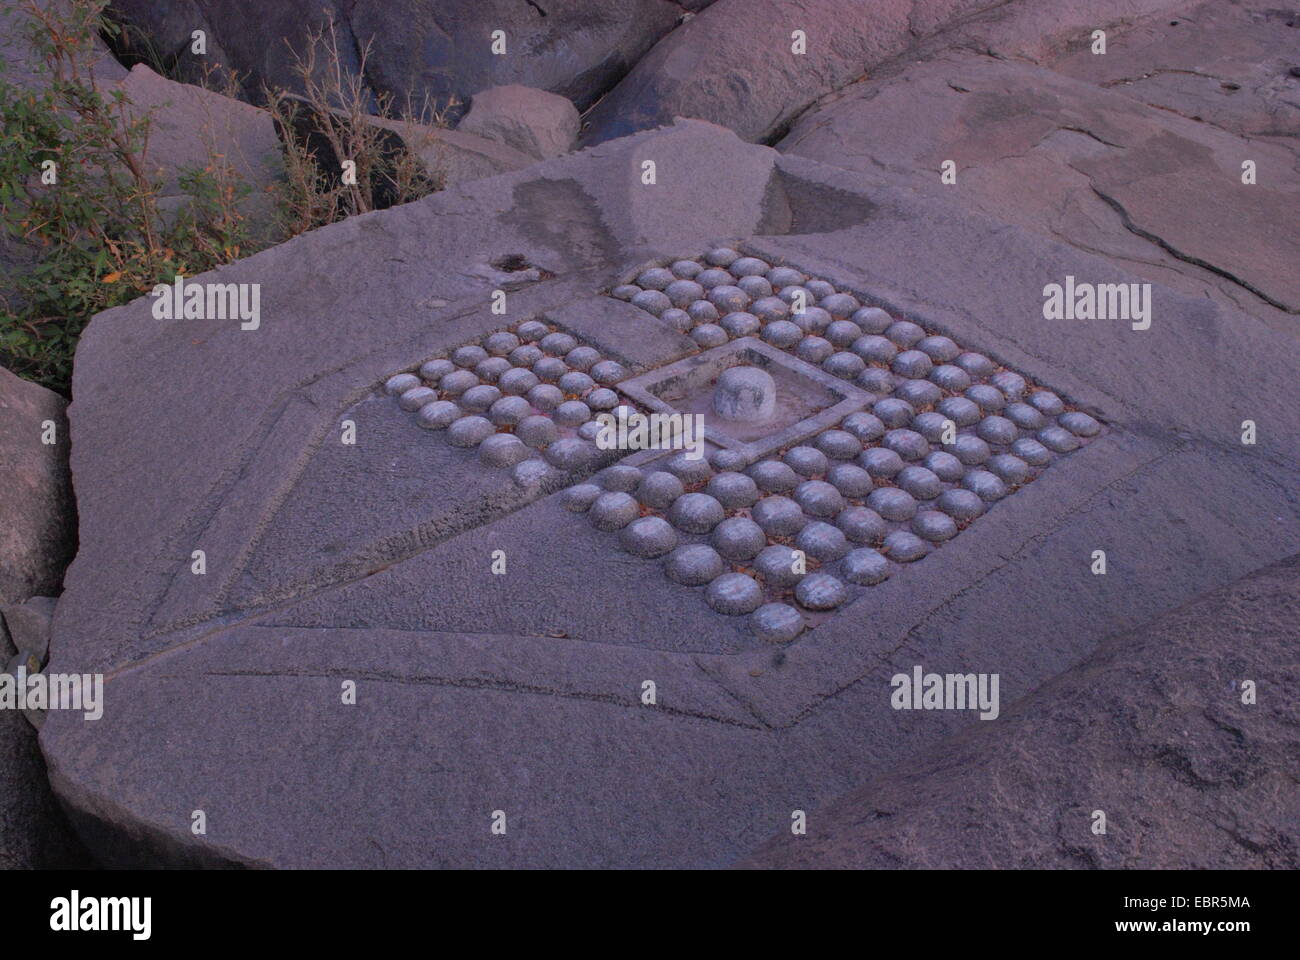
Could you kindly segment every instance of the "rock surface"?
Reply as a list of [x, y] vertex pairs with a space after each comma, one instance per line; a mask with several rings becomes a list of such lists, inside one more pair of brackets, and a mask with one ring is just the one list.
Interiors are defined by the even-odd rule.
[[37, 595], [58, 594], [65, 569], [75, 550], [75, 508], [68, 467], [69, 439], [65, 399], [0, 367], [0, 449], [5, 453], [0, 462], [0, 604], [17, 603]]
[[[949, 740], [809, 814], [807, 836], [774, 838], [741, 862], [747, 868], [885, 869], [1090, 868], [1173, 869], [1298, 868], [1295, 829], [1300, 820], [1300, 796], [1295, 789], [1300, 743], [1300, 709], [1290, 692], [1300, 679], [1295, 652], [1296, 625], [1300, 617], [1300, 561], [1300, 554], [1126, 633], [1106, 639], [1096, 653], [980, 728]], [[1106, 835], [1091, 832], [1094, 809], [1106, 813]], [[1256, 703], [1242, 703], [1245, 680], [1255, 684]]]
[[[696, 117], [727, 126], [746, 140], [769, 142], [817, 99], [830, 94], [927, 38], [942, 35], [946, 46], [967, 40], [967, 17], [990, 5], [980, 0], [825, 0], [719, 0], [659, 42], [591, 112], [582, 140], [592, 144], [671, 121], [674, 116]], [[1020, 30], [1007, 31], [1007, 20], [1018, 22], [1043, 13], [1042, 4], [1015, 0], [998, 6], [996, 35], [1003, 41], [1024, 47], [1046, 44], [1045, 36], [1063, 33], [1068, 22], [1084, 32], [1137, 10], [1152, 10], [1166, 5], [1168, 0], [1095, 0], [1089, 4], [1051, 3], [1053, 22], [1046, 26], [1037, 16]], [[795, 31], [803, 31], [807, 52], [794, 53]], [[982, 34], [982, 20], [971, 33]]]
[[523, 168], [534, 162], [534, 157], [506, 143], [458, 129], [450, 129], [373, 117], [371, 122], [396, 132], [404, 142], [422, 161], [426, 169], [446, 187], [473, 180]]
[[[56, 612], [50, 670], [105, 671], [105, 717], [95, 722], [51, 712], [41, 733], [52, 784], [104, 862], [308, 866], [724, 866], [790, 823], [790, 812], [827, 802], [979, 720], [969, 715], [903, 716], [889, 707], [889, 677], [919, 661], [934, 669], [999, 673], [1008, 705], [1089, 656], [1101, 641], [1288, 555], [1300, 534], [1293, 339], [1230, 307], [1156, 284], [1149, 330], [1121, 321], [1043, 321], [1043, 284], [1070, 275], [1135, 280], [1109, 262], [1038, 233], [833, 166], [746, 143], [710, 124], [688, 120], [314, 231], [198, 280], [263, 283], [260, 330], [214, 320], [156, 321], [146, 299], [97, 315], [79, 345], [71, 414], [82, 545]], [[705, 588], [676, 585], [563, 504], [557, 477], [524, 486], [420, 426], [379, 389], [385, 380], [521, 320], [542, 317], [638, 374], [688, 356], [695, 345], [667, 323], [603, 294], [646, 269], [701, 255], [718, 244], [819, 277], [1029, 376], [1107, 424], [1107, 433], [1065, 465], [991, 507], [972, 530], [941, 546], [778, 650], [706, 603]], [[1092, 576], [1087, 565], [1100, 544], [1110, 556], [1110, 575]], [[197, 807], [208, 813], [209, 835], [195, 838], [188, 818]], [[1262, 425], [1255, 445], [1239, 442], [1244, 417]], [[508, 317], [491, 313], [492, 290], [507, 290]], [[491, 835], [492, 811], [507, 813], [507, 838]], [[506, 575], [488, 572], [496, 549], [509, 557]], [[660, 691], [654, 708], [639, 699], [646, 678]], [[641, 181], [644, 159], [657, 160], [656, 183]], [[192, 573], [193, 550], [205, 550], [206, 574]], [[355, 706], [340, 698], [346, 680], [358, 683]], [[358, 443], [338, 442], [350, 422]]]
[[[283, 175], [280, 142], [267, 112], [204, 88], [164, 78], [142, 63], [126, 71], [96, 37], [95, 80], [106, 100], [120, 91], [130, 100], [132, 118], [151, 116], [145, 159], [151, 176], [160, 187], [159, 204], [165, 215], [173, 214], [190, 201], [179, 182], [187, 172], [212, 167], [214, 156], [223, 158], [248, 193], [238, 204], [252, 238], [259, 243], [275, 242], [283, 236], [275, 224], [275, 199], [270, 191]], [[6, 62], [6, 78], [37, 88], [48, 83], [45, 65], [34, 63], [35, 55], [23, 31], [29, 22], [23, 13], [6, 9], [0, 22], [0, 54]], [[36, 252], [6, 236], [0, 238], [0, 278], [7, 272], [28, 270], [37, 260]]]
[[[32, 21], [23, 5], [7, 2], [0, 10], [0, 62], [4, 62], [4, 78], [16, 84], [34, 89], [44, 89], [48, 83], [48, 69], [37, 53], [32, 50], [27, 31]], [[119, 82], [128, 74], [99, 38], [95, 36], [92, 40], [94, 70], [100, 84], [109, 85]], [[51, 9], [58, 0], [40, 0], [41, 9]]]
[[458, 130], [499, 141], [538, 159], [545, 159], [561, 155], [571, 150], [579, 132], [579, 115], [573, 104], [563, 97], [543, 91], [517, 85], [490, 88], [474, 94], [470, 111], [458, 124]]
[[[897, 183], [1103, 256], [1149, 280], [1245, 310], [1285, 332], [1295, 332], [1300, 303], [1300, 242], [1293, 225], [1300, 220], [1300, 185], [1293, 174], [1300, 160], [1294, 142], [1300, 131], [1300, 80], [1288, 74], [1295, 47], [1295, 18], [1263, 0], [1236, 4], [1205, 3], [1184, 17], [1156, 16], [1110, 36], [1105, 56], [1087, 48], [1045, 54], [1043, 64], [1008, 61], [1001, 47], [993, 55], [943, 49], [928, 60], [898, 64], [867, 81], [852, 85], [796, 122], [779, 149]], [[1244, 161], [1255, 164], [1257, 183], [1243, 184]], [[942, 164], [955, 163], [955, 184], [942, 182]]]
[[[387, 157], [405, 149], [418, 157], [429, 177], [443, 187], [524, 167], [534, 162], [534, 158], [506, 144], [471, 133], [411, 121], [369, 115], [368, 123], [391, 132], [380, 146], [380, 152]], [[324, 168], [337, 168], [339, 161], [329, 137], [322, 133], [315, 114], [303, 99], [290, 96], [285, 101], [296, 101], [293, 111], [293, 134]], [[391, 186], [382, 179], [376, 184], [375, 195], [382, 209], [396, 203]]]

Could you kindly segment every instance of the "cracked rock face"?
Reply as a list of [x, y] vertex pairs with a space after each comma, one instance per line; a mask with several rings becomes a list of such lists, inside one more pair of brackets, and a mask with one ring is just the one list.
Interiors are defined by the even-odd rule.
[[[1300, 81], [1288, 74], [1294, 58], [1296, 28], [1285, 25], [1290, 15], [1265, 0], [1238, 4], [1206, 3], [1190, 8], [1185, 18], [1163, 15], [1111, 33], [1106, 55], [1094, 55], [1087, 47], [1067, 55], [1049, 54], [1039, 66], [946, 51], [848, 87], [836, 101], [802, 116], [778, 149], [897, 182], [1098, 255], [1146, 279], [1247, 311], [1280, 330], [1293, 332], [1300, 307], [1300, 242], [1292, 225], [1300, 218], [1300, 186], [1294, 176], [1300, 130]], [[956, 184], [944, 184], [933, 171], [947, 158], [956, 164]], [[1253, 162], [1255, 183], [1243, 184], [1243, 160]]]

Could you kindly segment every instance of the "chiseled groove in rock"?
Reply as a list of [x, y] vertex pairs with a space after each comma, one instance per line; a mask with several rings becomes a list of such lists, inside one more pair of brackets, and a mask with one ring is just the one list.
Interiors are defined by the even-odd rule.
[[1135, 235], [1153, 243], [1177, 259], [1195, 266], [1200, 267], [1228, 280], [1274, 307], [1290, 314], [1300, 314], [1300, 307], [1293, 307], [1275, 299], [1253, 285], [1228, 271], [1193, 255], [1182, 252], [1158, 235], [1144, 229], [1136, 224], [1122, 204], [1093, 184], [1091, 188], [1096, 195], [1117, 212], [1124, 227]]
[[778, 730], [763, 714], [760, 709], [720, 677], [715, 675], [707, 669], [705, 659], [718, 659], [716, 658], [703, 658], [697, 654], [692, 656], [692, 662], [709, 681], [715, 685], [729, 698], [741, 707], [746, 713], [754, 718], [756, 722], [756, 728], [766, 731]]
[[[259, 461], [258, 455], [294, 402], [296, 387], [285, 391], [250, 432], [259, 437], [255, 442], [246, 442], [242, 445], [245, 452], [242, 458], [215, 481], [201, 506], [193, 511], [171, 536], [169, 542], [175, 546], [177, 557], [185, 557], [184, 545], [197, 542], [203, 530], [207, 530], [220, 513], [222, 505], [233, 489], [244, 479], [251, 467]], [[155, 620], [178, 578], [187, 575], [188, 567], [182, 563], [166, 577], [163, 585], [155, 594], [144, 612], [143, 623], [154, 628], [141, 635], [146, 639], [203, 621], [200, 615], [157, 626]], [[228, 583], [219, 586], [213, 599], [214, 607], [219, 606], [221, 597], [228, 588]], [[241, 563], [226, 579], [232, 583], [243, 572]], [[309, 440], [310, 449], [316, 445]]]
[[[263, 677], [267, 678], [290, 677], [313, 679], [331, 678], [360, 679], [378, 682], [469, 689], [489, 689], [505, 692], [602, 703], [637, 711], [647, 709], [635, 696], [629, 700], [610, 694], [561, 690], [549, 687], [514, 682], [487, 677], [469, 677], [409, 676], [368, 671], [344, 670], [340, 669], [297, 673], [288, 671], [204, 671], [203, 676], [224, 677]], [[655, 704], [654, 712], [685, 719], [691, 719], [762, 731], [768, 727], [758, 717], [753, 725], [730, 718]]]
[[[370, 545], [383, 556], [357, 563], [362, 572], [344, 573], [320, 582], [301, 585], [297, 592], [288, 592], [270, 597], [262, 605], [211, 610], [206, 614], [162, 625], [142, 636], [147, 639], [156, 638], [186, 628], [221, 619], [226, 619], [218, 631], [241, 625], [251, 618], [260, 617], [330, 591], [346, 587], [413, 558], [448, 540], [490, 522], [495, 522], [603, 469], [608, 463], [597, 461], [581, 474], [559, 474], [545, 481], [534, 492], [520, 491], [521, 499], [507, 509], [478, 515], [478, 522], [467, 522], [434, 532], [435, 524], [427, 524], [397, 533]], [[231, 588], [245, 570], [242, 566], [232, 580]], [[159, 654], [175, 648], [164, 648]], [[403, 543], [411, 543], [404, 550]]]
[[[879, 652], [874, 667], [887, 663], [912, 642], [913, 638], [935, 615], [976, 588], [989, 578], [1014, 562], [1025, 550], [1046, 540], [1077, 514], [1088, 512], [1099, 497], [1171, 456], [1181, 453], [1188, 447], [1185, 443], [1152, 456], [1121, 476], [1094, 491], [1085, 502], [1061, 514], [1050, 529], [1027, 537], [1007, 556], [961, 588], [953, 590], [932, 605], [921, 620], [908, 629], [893, 647]], [[842, 683], [829, 693], [818, 696], [790, 718], [770, 725], [775, 729], [792, 728], [838, 696], [870, 675], [872, 669], [866, 669], [853, 678]]]
[[[239, 462], [214, 482], [207, 496], [170, 539], [178, 547], [195, 542], [220, 514], [224, 503], [260, 458], [260, 454], [295, 397], [314, 406], [319, 402], [306, 391], [332, 377], [373, 361], [377, 356], [395, 353], [428, 353], [423, 345], [430, 338], [427, 331], [412, 337], [399, 337], [378, 345], [356, 358], [318, 372], [285, 389], [280, 400], [268, 410], [249, 435], [261, 435], [256, 442], [241, 445], [246, 452]], [[270, 501], [229, 573], [213, 595], [207, 611], [160, 624], [155, 621], [178, 578], [189, 568], [180, 565], [154, 593], [141, 621], [149, 628], [140, 637], [149, 639], [246, 610], [253, 616], [265, 611], [261, 608], [227, 608], [228, 597], [246, 571], [274, 517], [295, 488], [317, 450], [336, 426], [335, 418], [323, 423], [318, 436], [308, 440], [293, 469]], [[421, 527], [408, 532], [420, 544], [405, 554], [369, 561], [362, 566], [391, 565], [410, 558], [475, 525], [469, 525], [429, 540], [421, 537]], [[547, 288], [564, 287], [584, 279], [593, 281], [602, 273], [598, 268], [556, 276], [529, 286], [530, 301]], [[443, 326], [482, 316], [491, 301], [475, 300], [440, 318]], [[373, 393], [373, 384], [368, 383], [356, 388], [343, 398], [341, 409], [347, 410]], [[288, 599], [305, 598], [330, 587], [364, 578], [377, 570], [371, 570], [348, 579], [327, 582]], [[543, 487], [547, 494], [561, 487], [545, 483]], [[516, 505], [506, 514], [527, 505], [531, 500]], [[549, 305], [551, 309], [561, 309], [552, 300]], [[524, 311], [536, 312], [530, 303]], [[605, 464], [596, 464], [592, 473]]]

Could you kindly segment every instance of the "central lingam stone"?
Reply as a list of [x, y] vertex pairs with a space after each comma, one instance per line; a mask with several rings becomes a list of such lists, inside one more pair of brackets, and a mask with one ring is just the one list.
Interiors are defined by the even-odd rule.
[[753, 336], [740, 338], [618, 383], [616, 389], [643, 410], [702, 417], [707, 441], [713, 445], [737, 451], [750, 463], [836, 425], [844, 416], [867, 406], [873, 397], [869, 393]]
[[776, 400], [776, 384], [773, 376], [763, 369], [753, 366], [736, 366], [724, 370], [718, 379], [713, 395], [713, 409], [720, 416], [729, 421], [754, 423], [770, 419], [775, 412]]

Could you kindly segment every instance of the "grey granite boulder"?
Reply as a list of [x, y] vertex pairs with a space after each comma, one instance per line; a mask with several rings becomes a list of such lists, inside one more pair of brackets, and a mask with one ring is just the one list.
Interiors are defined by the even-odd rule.
[[[781, 131], [812, 102], [860, 77], [864, 70], [892, 56], [960, 14], [985, 6], [980, 0], [769, 0], [758, 6], [748, 0], [718, 0], [659, 42], [591, 112], [583, 142], [594, 143], [671, 121], [674, 116], [696, 117], [730, 127], [746, 140], [766, 140]], [[801, 42], [805, 52], [794, 52]]]
[[[260, 243], [274, 242], [283, 236], [275, 224], [275, 199], [271, 191], [283, 177], [280, 142], [270, 116], [265, 111], [201, 87], [164, 78], [142, 62], [125, 71], [96, 36], [93, 80], [106, 100], [111, 101], [120, 94], [125, 97], [126, 117], [134, 121], [149, 116], [148, 136], [140, 151], [147, 174], [159, 188], [159, 204], [165, 215], [173, 215], [190, 201], [179, 183], [186, 173], [214, 166], [214, 157], [227, 164], [239, 184], [248, 189], [237, 205], [253, 238]], [[49, 83], [48, 68], [38, 60], [25, 34], [27, 19], [21, 11], [6, 10], [0, 23], [0, 47], [6, 62], [5, 79], [39, 89]], [[34, 254], [8, 237], [0, 238], [0, 269], [28, 269]]]
[[473, 95], [469, 113], [457, 125], [458, 130], [501, 142], [538, 159], [544, 159], [561, 155], [571, 150], [579, 132], [579, 115], [572, 103], [561, 96], [544, 91], [518, 85], [488, 88]]
[[[697, 117], [728, 126], [745, 139], [768, 142], [782, 135], [799, 116], [823, 98], [833, 101], [838, 91], [863, 77], [915, 60], [926, 51], [953, 48], [995, 52], [997, 58], [1036, 60], [1069, 44], [1077, 46], [1094, 30], [1168, 7], [1168, 0], [1090, 0], [1086, 2], [1044, 4], [1033, 0], [1016, 0], [995, 4], [971, 0], [766, 0], [759, 6], [748, 0], [718, 0], [658, 43], [590, 113], [582, 142], [594, 143], [667, 122], [675, 116]], [[793, 52], [801, 30], [806, 53]]]
[[[27, 39], [27, 31], [32, 22], [24, 4], [7, 3], [0, 7], [0, 59], [4, 64], [4, 78], [10, 82], [32, 89], [44, 89], [49, 83], [48, 68]], [[91, 37], [92, 60], [96, 76], [100, 83], [109, 86], [122, 80], [128, 73], [108, 50], [100, 37]], [[39, 0], [38, 7], [51, 10], [59, 0]]]
[[161, 185], [161, 205], [175, 207], [187, 201], [179, 182], [186, 172], [211, 166], [215, 157], [221, 157], [248, 192], [238, 205], [253, 236], [261, 243], [274, 242], [283, 236], [274, 223], [276, 206], [273, 191], [284, 175], [281, 144], [268, 112], [195, 85], [175, 82], [159, 75], [144, 64], [136, 64], [117, 87], [127, 96], [133, 117], [151, 117], [145, 159], [152, 177]]
[[368, 122], [391, 131], [400, 139], [402, 146], [419, 158], [428, 174], [443, 187], [523, 168], [533, 163], [535, 158], [506, 143], [459, 129], [450, 129], [426, 124], [380, 117], [370, 117]]
[[[0, 6], [0, 62], [3, 66], [2, 78], [7, 82], [34, 92], [47, 90], [50, 82], [50, 71], [28, 39], [28, 30], [33, 24], [24, 5], [6, 3]], [[35, 246], [16, 239], [6, 231], [0, 231], [0, 309], [19, 310], [22, 306], [13, 287], [13, 278], [30, 271], [39, 259], [39, 251]], [[109, 89], [126, 78], [127, 72], [112, 55], [98, 36], [91, 39], [92, 63], [96, 79], [105, 89]], [[56, 0], [41, 0], [41, 8], [51, 7]]]

